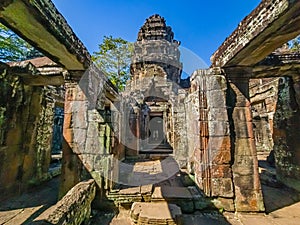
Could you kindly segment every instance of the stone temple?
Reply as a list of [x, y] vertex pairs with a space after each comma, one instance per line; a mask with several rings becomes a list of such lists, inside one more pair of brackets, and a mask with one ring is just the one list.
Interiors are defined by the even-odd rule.
[[[300, 216], [291, 214], [300, 200], [300, 151], [299, 147], [300, 107], [299, 80], [300, 54], [284, 47], [286, 43], [300, 34], [300, 2], [290, 0], [264, 0], [238, 26], [211, 57], [211, 67], [194, 71], [187, 79], [181, 79], [185, 64], [181, 60], [180, 42], [174, 39], [175, 33], [162, 16], [156, 14], [149, 17], [141, 27], [134, 44], [130, 72], [131, 76], [124, 91], [120, 92], [92, 62], [89, 52], [50, 0], [31, 1], [15, 0], [0, 2], [0, 21], [43, 53], [45, 57], [18, 62], [0, 63], [0, 156], [2, 160], [0, 166], [0, 218], [1, 224], [168, 224], [250, 224], [253, 215], [265, 225], [267, 220], [275, 224], [287, 224]], [[278, 223], [284, 213], [288, 222]], [[259, 214], [264, 212], [273, 213], [269, 215]], [[242, 212], [258, 214], [238, 214]]]

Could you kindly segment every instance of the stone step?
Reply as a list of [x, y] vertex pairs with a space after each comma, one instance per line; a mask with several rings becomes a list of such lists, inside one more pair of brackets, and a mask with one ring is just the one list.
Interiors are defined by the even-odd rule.
[[109, 194], [107, 196], [108, 199], [115, 202], [117, 204], [131, 203], [144, 201], [146, 202], [150, 202], [153, 189], [153, 185], [144, 185], [146, 186], [142, 186], [129, 188], [115, 190], [111, 190]]
[[154, 202], [166, 201], [169, 203], [175, 204], [181, 207], [181, 210], [185, 213], [192, 213], [196, 210], [202, 210], [207, 207], [209, 207], [209, 203], [205, 198], [197, 189], [197, 188], [193, 186], [189, 187], [177, 187], [167, 186], [163, 186], [161, 187], [155, 187], [154, 191], [151, 197], [151, 201]]
[[137, 202], [132, 204], [130, 215], [133, 222], [138, 225], [180, 225], [180, 218], [182, 214], [180, 207], [174, 204], [170, 204], [166, 202], [149, 203], [141, 202]]
[[202, 210], [207, 208], [211, 205], [202, 194], [198, 190], [195, 186], [185, 187], [177, 187], [167, 186], [155, 187], [153, 190], [153, 185], [147, 185], [138, 187], [127, 188], [116, 190], [112, 190], [107, 196], [108, 200], [114, 201], [115, 204], [132, 204], [135, 202], [151, 202], [155, 203], [160, 202], [167, 202], [171, 204], [175, 204], [179, 206], [184, 213], [191, 213], [197, 210]]

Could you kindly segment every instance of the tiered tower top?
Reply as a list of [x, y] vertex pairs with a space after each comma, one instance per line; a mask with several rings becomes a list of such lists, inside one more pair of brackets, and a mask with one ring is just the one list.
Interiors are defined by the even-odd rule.
[[149, 17], [139, 31], [137, 41], [150, 40], [165, 40], [169, 42], [173, 43], [174, 39], [174, 32], [173, 34], [172, 29], [170, 26], [166, 26], [166, 22], [164, 18], [157, 14], [156, 14]]

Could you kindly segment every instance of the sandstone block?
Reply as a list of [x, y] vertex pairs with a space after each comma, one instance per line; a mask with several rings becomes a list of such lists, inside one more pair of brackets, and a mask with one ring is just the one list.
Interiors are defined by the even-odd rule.
[[225, 211], [234, 212], [235, 210], [234, 204], [234, 200], [230, 198], [224, 198], [218, 197], [220, 198], [213, 199], [212, 202], [215, 207], [219, 209], [224, 209]]
[[254, 137], [253, 130], [253, 126], [252, 122], [241, 122], [235, 121], [234, 126], [235, 130], [236, 138], [252, 138]]
[[207, 81], [208, 86], [208, 90], [226, 90], [227, 88], [227, 82], [225, 76], [221, 75], [213, 75], [209, 77]]
[[226, 95], [227, 95], [225, 91], [219, 90], [212, 90], [207, 92], [207, 100], [209, 107], [215, 108], [218, 107], [226, 107]]
[[218, 165], [225, 164], [229, 164], [231, 161], [231, 151], [229, 150], [225, 151], [211, 150], [209, 151], [211, 151], [210, 156], [212, 164], [216, 164]]
[[242, 188], [235, 188], [235, 192], [236, 196], [235, 199], [235, 203], [236, 211], [241, 212], [256, 212], [263, 211], [265, 210], [264, 207], [263, 199], [261, 190], [245, 190]]
[[234, 197], [233, 186], [232, 179], [230, 178], [212, 178], [211, 181], [211, 193], [212, 197], [221, 197], [230, 198]]
[[235, 107], [233, 112], [233, 116], [236, 121], [245, 122], [252, 122], [252, 113], [250, 107]]
[[231, 149], [231, 143], [230, 136], [216, 137], [212, 136], [210, 137], [209, 138], [208, 145], [209, 149], [213, 150], [214, 151], [230, 151]]
[[211, 174], [211, 178], [232, 178], [232, 174], [231, 167], [230, 165], [212, 165], [210, 169]]
[[229, 123], [230, 122], [222, 121], [209, 121], [208, 124], [209, 131], [209, 135], [216, 136], [228, 136], [230, 134]]
[[209, 112], [207, 114], [207, 119], [210, 121], [228, 121], [228, 117], [227, 108], [225, 107], [221, 107], [221, 106], [219, 107], [210, 107]]

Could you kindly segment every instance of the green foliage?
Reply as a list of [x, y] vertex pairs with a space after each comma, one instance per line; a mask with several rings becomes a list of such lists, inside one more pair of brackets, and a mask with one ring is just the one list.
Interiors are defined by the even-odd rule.
[[124, 88], [128, 79], [130, 78], [130, 67], [131, 57], [133, 50], [133, 45], [127, 41], [121, 38], [114, 38], [111, 36], [104, 36], [103, 41], [99, 46], [99, 51], [94, 53], [92, 57], [93, 60], [96, 64], [106, 75], [110, 80], [121, 92]]
[[0, 24], [0, 60], [5, 62], [12, 61], [20, 61], [37, 57], [42, 56], [42, 54], [36, 50], [36, 49], [31, 46], [12, 31], [6, 27], [4, 25]]
[[290, 49], [294, 52], [300, 52], [300, 36], [296, 37], [298, 38], [293, 39], [290, 43]]

